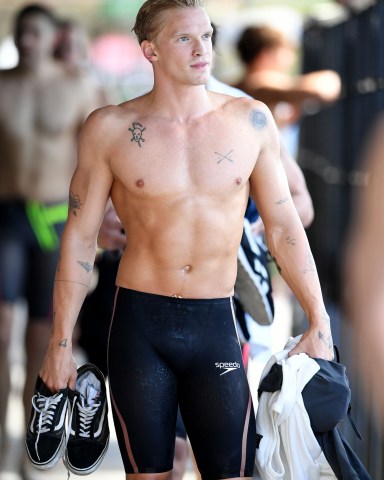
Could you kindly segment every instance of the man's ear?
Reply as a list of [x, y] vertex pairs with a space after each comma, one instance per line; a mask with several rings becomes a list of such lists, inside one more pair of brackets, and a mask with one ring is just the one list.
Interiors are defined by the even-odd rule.
[[143, 53], [145, 58], [151, 63], [157, 61], [157, 55], [155, 47], [153, 43], [154, 42], [149, 42], [148, 40], [144, 40], [141, 44], [141, 49]]

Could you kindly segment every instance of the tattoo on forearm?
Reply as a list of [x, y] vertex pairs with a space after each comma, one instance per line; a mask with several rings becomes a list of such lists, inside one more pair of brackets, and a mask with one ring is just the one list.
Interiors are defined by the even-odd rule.
[[60, 347], [66, 348], [67, 346], [68, 339], [64, 339], [60, 341], [59, 344]]
[[230, 152], [225, 155], [223, 155], [217, 152], [215, 152], [215, 156], [216, 155], [219, 157], [217, 161], [217, 164], [219, 164], [223, 161], [226, 160], [232, 163], [234, 163], [234, 161], [230, 156], [233, 152], [233, 150], [230, 151]]
[[315, 272], [316, 271], [315, 262], [312, 254], [310, 250], [308, 250], [305, 262], [304, 273], [305, 274], [311, 273], [309, 274], [311, 274]]
[[92, 271], [93, 267], [94, 266], [87, 262], [77, 261], [78, 264], [88, 273], [90, 273]]
[[332, 339], [330, 336], [326, 337], [323, 333], [319, 331], [318, 335], [320, 340], [322, 340], [326, 345], [329, 349], [331, 349], [333, 348], [333, 344]]
[[255, 128], [259, 129], [263, 129], [267, 124], [267, 120], [265, 114], [260, 111], [256, 110], [254, 110], [253, 112], [252, 110], [250, 117], [251, 123]]
[[288, 236], [285, 238], [286, 244], [293, 246], [296, 246], [296, 238]]
[[77, 216], [77, 211], [81, 209], [82, 203], [81, 203], [79, 195], [75, 195], [74, 193], [70, 191], [69, 196], [69, 207], [74, 216]]
[[279, 200], [276, 202], [274, 203], [277, 205], [281, 205], [287, 202], [288, 201], [288, 197], [284, 197], [284, 198]]
[[141, 142], [145, 142], [145, 140], [143, 137], [143, 133], [146, 129], [141, 123], [137, 122], [133, 122], [132, 127], [128, 129], [132, 134], [131, 142], [136, 142], [141, 148]]
[[277, 269], [279, 273], [280, 275], [281, 273], [281, 268], [278, 263], [275, 257], [272, 257], [274, 262], [275, 262]]
[[87, 288], [88, 290], [89, 286], [83, 283], [69, 280], [57, 279], [55, 279], [55, 282], [59, 282], [70, 283], [78, 285], [81, 285]]

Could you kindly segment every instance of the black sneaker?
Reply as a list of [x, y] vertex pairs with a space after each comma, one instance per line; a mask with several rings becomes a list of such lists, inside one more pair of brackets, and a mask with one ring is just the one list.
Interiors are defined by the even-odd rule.
[[272, 290], [270, 277], [268, 269], [268, 250], [261, 239], [255, 238], [248, 220], [244, 218], [244, 224], [243, 233], [240, 246], [238, 252], [238, 265], [237, 276], [234, 289], [235, 295], [244, 311], [250, 315], [256, 322], [262, 325], [269, 325], [273, 323], [274, 315], [274, 305], [272, 295]]
[[52, 468], [64, 454], [66, 437], [65, 432], [65, 421], [68, 405], [68, 389], [63, 389], [54, 395], [46, 386], [40, 377], [38, 377], [35, 388], [35, 394], [32, 398], [32, 410], [26, 433], [25, 442], [27, 453], [30, 461], [36, 468], [44, 470]]
[[105, 381], [103, 374], [94, 364], [85, 364], [78, 369], [78, 375], [76, 385], [76, 389], [73, 393], [73, 398], [70, 400], [72, 404], [72, 411], [68, 435], [67, 446], [63, 461], [68, 470], [77, 475], [87, 475], [95, 471], [102, 461], [107, 451], [109, 442], [108, 409]]

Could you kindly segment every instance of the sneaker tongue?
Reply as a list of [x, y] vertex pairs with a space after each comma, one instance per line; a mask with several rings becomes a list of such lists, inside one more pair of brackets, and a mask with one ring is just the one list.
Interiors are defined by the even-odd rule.
[[90, 372], [86, 375], [77, 381], [76, 389], [81, 395], [84, 399], [85, 403], [89, 406], [93, 405], [98, 398], [100, 394], [100, 383], [96, 377]]
[[88, 405], [93, 405], [97, 399], [99, 395], [99, 391], [95, 389], [92, 385], [88, 385], [86, 391], [86, 401]]

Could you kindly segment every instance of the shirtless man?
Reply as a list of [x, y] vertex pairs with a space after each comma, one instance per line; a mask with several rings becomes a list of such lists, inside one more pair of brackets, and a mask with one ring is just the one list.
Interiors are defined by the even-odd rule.
[[82, 78], [72, 72], [68, 73], [52, 56], [56, 35], [56, 20], [50, 11], [38, 6], [27, 6], [18, 13], [15, 23], [15, 40], [19, 55], [19, 64], [13, 69], [0, 72], [0, 143], [2, 149], [0, 159], [1, 172], [0, 179], [0, 378], [0, 429], [3, 437], [10, 382], [8, 356], [11, 328], [13, 323], [16, 301], [25, 296], [28, 304], [29, 318], [26, 334], [27, 367], [24, 400], [28, 415], [35, 380], [46, 350], [51, 329], [52, 287], [58, 256], [58, 243], [68, 211], [67, 201], [69, 184], [74, 170], [77, 135], [86, 116], [99, 105], [94, 99], [92, 87]]
[[152, 64], [154, 72], [154, 90], [139, 98], [95, 111], [87, 121], [80, 136], [78, 164], [70, 186], [70, 213], [64, 232], [54, 291], [55, 320], [49, 347], [40, 372], [42, 379], [53, 393], [68, 386], [74, 389], [77, 372], [71, 346], [71, 337], [78, 313], [88, 288], [96, 250], [97, 235], [109, 195], [127, 234], [127, 245], [122, 257], [116, 281], [118, 287], [108, 349], [110, 391], [116, 429], [127, 479], [171, 479], [177, 407], [179, 403], [202, 478], [252, 478], [256, 443], [255, 419], [233, 318], [232, 297], [237, 268], [237, 253], [243, 228], [243, 220], [249, 192], [255, 200], [264, 222], [270, 250], [279, 263], [282, 274], [296, 294], [307, 315], [310, 326], [292, 353], [305, 352], [314, 357], [329, 359], [333, 357], [331, 332], [314, 263], [301, 221], [293, 204], [279, 153], [279, 137], [271, 114], [265, 105], [252, 99], [238, 99], [209, 92], [204, 88], [210, 73], [212, 27], [200, 0], [147, 0], [137, 15], [135, 30], [144, 55]]

